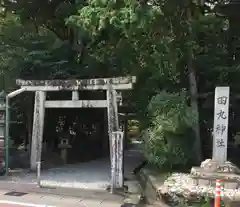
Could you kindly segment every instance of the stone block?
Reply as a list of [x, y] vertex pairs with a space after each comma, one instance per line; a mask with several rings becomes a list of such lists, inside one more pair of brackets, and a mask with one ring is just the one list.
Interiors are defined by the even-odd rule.
[[143, 192], [142, 191], [143, 196], [147, 199], [147, 203], [151, 204], [155, 202], [158, 198], [158, 196], [159, 196], [157, 192], [156, 192], [157, 190], [151, 181], [151, 180], [147, 174], [144, 173], [146, 172], [141, 172], [140, 174], [139, 172], [138, 179], [140, 180], [140, 184]]
[[196, 178], [191, 179], [193, 180], [193, 186], [195, 186], [199, 185], [199, 180], [200, 179]]
[[224, 189], [237, 189], [239, 185], [238, 183], [234, 182], [225, 182], [223, 186], [224, 186]]
[[206, 179], [198, 179], [198, 182], [201, 187], [201, 185], [208, 186], [210, 185], [210, 180]]
[[194, 186], [198, 185], [198, 179], [200, 178], [195, 178], [197, 179], [190, 177], [192, 176], [185, 176], [182, 178], [180, 178], [180, 183], [182, 180], [184, 184], [187, 185]]
[[204, 169], [197, 167], [193, 167], [190, 174], [192, 178], [206, 179], [216, 181], [216, 179], [225, 180], [227, 180], [233, 182], [239, 182], [240, 184], [240, 175], [236, 174], [236, 173], [218, 172], [213, 172], [205, 171]]
[[[224, 173], [229, 173], [240, 174], [240, 171], [237, 166], [229, 161], [227, 161], [223, 164], [220, 165], [215, 162], [215, 161], [211, 159], [207, 159], [201, 163], [200, 167], [201, 171], [209, 172]], [[193, 170], [194, 172], [194, 167]], [[192, 171], [191, 172], [192, 174]]]
[[225, 205], [227, 207], [239, 207], [240, 206], [240, 202], [226, 202]]
[[201, 163], [200, 168], [204, 170], [209, 172], [213, 172], [217, 171], [217, 167], [218, 167], [217, 163], [211, 159], [207, 159]]
[[215, 180], [211, 180], [209, 185], [214, 188], [216, 187], [216, 181]]

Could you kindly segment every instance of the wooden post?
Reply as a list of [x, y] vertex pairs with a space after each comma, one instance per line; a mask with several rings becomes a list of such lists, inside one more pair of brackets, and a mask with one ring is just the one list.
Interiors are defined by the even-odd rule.
[[108, 126], [109, 142], [110, 152], [111, 172], [111, 192], [114, 193], [114, 192], [118, 186], [116, 179], [117, 179], [117, 174], [116, 172], [118, 164], [117, 165], [118, 160], [116, 158], [116, 153], [112, 152], [115, 150], [115, 144], [113, 140], [113, 132], [115, 132], [119, 130], [118, 112], [117, 105], [117, 95], [116, 90], [113, 89], [111, 84], [108, 85], [107, 96], [107, 100], [108, 120]]
[[111, 135], [112, 137], [111, 141], [110, 152], [112, 153], [111, 156], [111, 180], [110, 184], [111, 188], [111, 193], [115, 193], [115, 192], [117, 188], [117, 176], [116, 172], [117, 168], [116, 159], [116, 152], [117, 154], [116, 150], [117, 146], [116, 148], [116, 139], [115, 139], [116, 137], [114, 133], [112, 131]]
[[113, 103], [112, 101], [113, 111], [113, 116], [114, 114], [113, 119], [113, 129], [114, 131], [118, 131], [119, 129], [119, 124], [118, 109], [117, 98], [117, 94], [116, 90], [112, 90], [112, 95], [113, 93], [112, 97]]
[[79, 100], [79, 95], [78, 91], [72, 91], [72, 100]]
[[67, 148], [63, 148], [62, 150], [61, 148], [61, 158], [63, 159], [63, 163], [66, 164], [67, 164], [67, 151], [68, 149]]
[[118, 131], [119, 127], [118, 114], [117, 103], [116, 90], [115, 90], [111, 87], [113, 86], [109, 84], [108, 86], [107, 95], [107, 103], [108, 121], [108, 133], [109, 137], [110, 153], [110, 159], [112, 159], [112, 132], [117, 131]]
[[31, 157], [31, 170], [36, 171], [37, 167], [37, 162], [41, 162], [42, 141], [43, 137], [44, 122], [45, 110], [44, 104], [46, 97], [46, 96], [45, 92], [41, 91], [36, 91], [35, 94], [34, 116], [33, 125], [32, 138]]
[[127, 147], [127, 143], [128, 139], [127, 141], [128, 129], [128, 115], [127, 112], [124, 116], [124, 130], [123, 128], [124, 136], [123, 140], [124, 144], [124, 149], [128, 148]]
[[112, 166], [112, 178], [113, 188], [117, 189], [122, 188], [123, 188], [123, 167], [123, 132], [121, 131], [117, 131], [112, 133], [112, 142], [113, 152], [113, 156], [112, 161], [113, 159]]

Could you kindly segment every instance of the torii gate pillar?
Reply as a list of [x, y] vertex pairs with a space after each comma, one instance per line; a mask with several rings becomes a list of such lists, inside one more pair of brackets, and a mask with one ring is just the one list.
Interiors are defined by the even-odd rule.
[[46, 97], [46, 95], [44, 91], [36, 91], [35, 94], [34, 116], [33, 123], [32, 137], [31, 148], [31, 155], [30, 168], [32, 171], [36, 171], [37, 167], [37, 163], [42, 161], [41, 160], [42, 143], [44, 126], [45, 109], [44, 105]]

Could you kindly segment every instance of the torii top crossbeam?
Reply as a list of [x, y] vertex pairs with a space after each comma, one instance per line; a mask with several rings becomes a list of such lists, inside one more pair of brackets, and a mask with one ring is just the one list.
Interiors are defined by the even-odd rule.
[[132, 84], [136, 82], [136, 77], [134, 76], [128, 76], [130, 77], [126, 77], [104, 78], [91, 79], [73, 80], [25, 80], [17, 79], [15, 83], [23, 88], [27, 91], [53, 91], [68, 90], [72, 91], [77, 90], [106, 90], [108, 89], [108, 85], [112, 85], [113, 89], [118, 90], [125, 90], [132, 89]]

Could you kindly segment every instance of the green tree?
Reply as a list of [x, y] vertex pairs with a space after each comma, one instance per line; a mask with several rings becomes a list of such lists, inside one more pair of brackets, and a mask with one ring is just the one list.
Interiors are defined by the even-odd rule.
[[[221, 78], [223, 74], [223, 68], [228, 68], [224, 61], [227, 57], [225, 19], [218, 17], [212, 7], [214, 3], [202, 5], [195, 1], [180, 1], [172, 0], [166, 1], [162, 0], [150, 2], [148, 1], [120, 1], [122, 2], [108, 1], [90, 0], [79, 7], [78, 14], [70, 16], [67, 20], [67, 24], [79, 28], [81, 41], [85, 41], [86, 53], [93, 56], [106, 68], [105, 75], [132, 74], [137, 75], [138, 81], [133, 95], [133, 99], [136, 104], [136, 109], [143, 118], [147, 121], [147, 107], [151, 98], [165, 88], [170, 92], [179, 92], [179, 89], [186, 88], [189, 92], [186, 99], [190, 101], [192, 108], [196, 115], [197, 120], [194, 127], [196, 137], [195, 148], [199, 161], [201, 158], [201, 143], [199, 131], [198, 98], [205, 92], [213, 91], [215, 83], [222, 83]], [[199, 85], [200, 80], [196, 79], [201, 75], [202, 77], [207, 78], [207, 83], [213, 88], [208, 88], [208, 85]], [[207, 70], [207, 64], [211, 64], [211, 69]], [[212, 83], [211, 77], [215, 78]], [[207, 86], [206, 90], [201, 88]], [[140, 97], [139, 94], [146, 94]]]
[[[152, 98], [159, 95], [163, 89], [170, 93], [178, 93], [183, 89], [187, 91], [184, 97], [186, 103], [190, 103], [196, 120], [190, 127], [194, 128], [196, 140], [195, 145], [196, 152], [201, 158], [201, 142], [199, 134], [199, 123], [206, 119], [212, 119], [212, 117], [205, 118], [210, 114], [203, 106], [210, 101], [216, 84], [230, 84], [238, 91], [236, 82], [239, 76], [239, 71], [236, 63], [229, 67], [228, 28], [226, 18], [218, 15], [212, 5], [216, 5], [216, 1], [205, 1], [209, 4], [202, 5], [198, 1], [188, 0], [179, 1], [175, 0], [139, 1], [132, 1], [124, 0], [119, 2], [113, 1], [92, 0], [84, 1], [43, 1], [39, 2], [35, 0], [30, 2], [25, 0], [15, 2], [5, 0], [3, 5], [5, 9], [1, 19], [1, 46], [2, 68], [6, 77], [6, 82], [12, 83], [13, 77], [19, 77], [27, 79], [56, 79], [102, 77], [133, 75], [137, 75], [137, 83], [132, 94], [128, 94], [139, 116], [143, 128], [148, 128], [153, 121], [149, 114], [148, 107]], [[200, 104], [200, 112], [198, 108]]]

